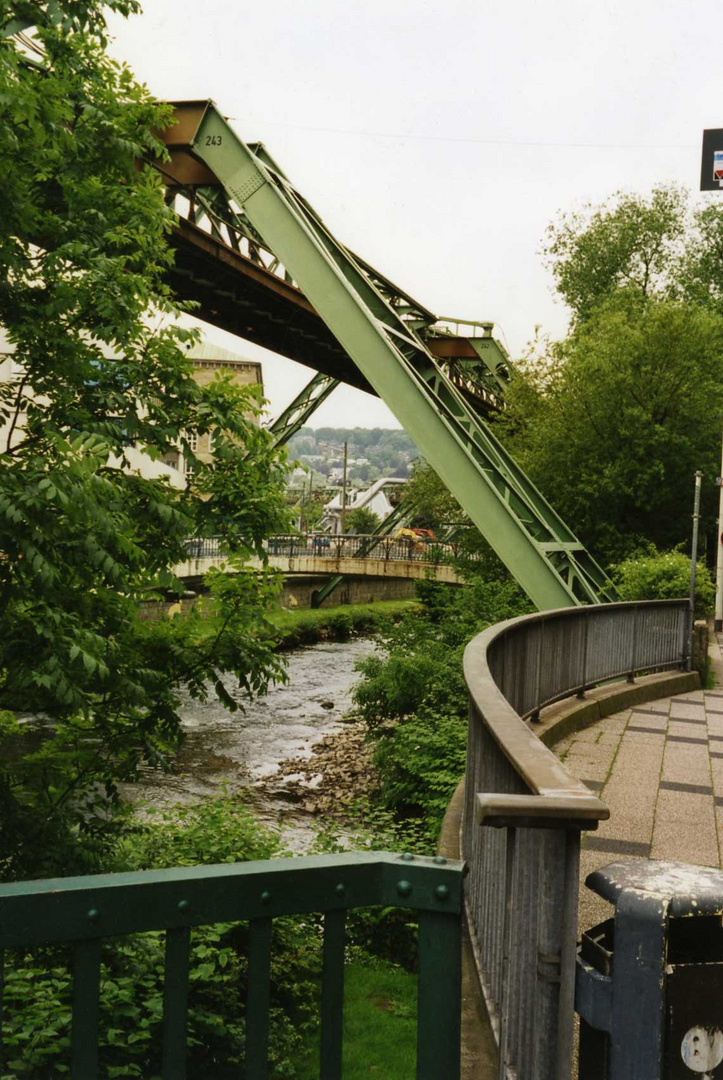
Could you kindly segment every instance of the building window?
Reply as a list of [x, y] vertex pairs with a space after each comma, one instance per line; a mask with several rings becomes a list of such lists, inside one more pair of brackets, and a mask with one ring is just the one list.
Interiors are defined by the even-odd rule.
[[190, 450], [194, 452], [198, 449], [198, 437], [197, 433], [189, 432], [184, 430], [184, 437], [188, 443]]

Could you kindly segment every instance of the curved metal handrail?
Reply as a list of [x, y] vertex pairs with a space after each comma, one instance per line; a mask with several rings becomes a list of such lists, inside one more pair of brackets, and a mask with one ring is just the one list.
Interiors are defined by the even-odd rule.
[[685, 665], [690, 612], [687, 599], [599, 605], [541, 612], [494, 625], [472, 639], [465, 652], [464, 669], [470, 704], [464, 820], [462, 832], [463, 852], [470, 869], [466, 890], [466, 909], [478, 972], [505, 1064], [515, 1069], [518, 1080], [539, 1080], [570, 1076], [580, 833], [610, 816], [606, 807], [537, 737], [523, 718], [538, 717], [542, 706], [614, 678]]

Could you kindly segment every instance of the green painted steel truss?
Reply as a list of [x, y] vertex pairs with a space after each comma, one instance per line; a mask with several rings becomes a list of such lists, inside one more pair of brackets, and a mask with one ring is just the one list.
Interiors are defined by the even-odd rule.
[[448, 376], [418, 332], [416, 315], [391, 306], [370, 269], [334, 238], [307, 201], [295, 189], [266, 152], [243, 143], [212, 102], [177, 103], [176, 112], [189, 158], [201, 164], [207, 184], [211, 177], [223, 186], [229, 205], [244, 218], [301, 289], [351, 359], [387, 405], [525, 591], [540, 609], [603, 601], [608, 587], [604, 573], [472, 408], [459, 387]]
[[273, 434], [275, 445], [282, 445], [289, 441], [313, 413], [333, 391], [338, 384], [338, 380], [318, 372], [306, 385], [280, 416], [275, 419], [269, 426], [269, 431]]

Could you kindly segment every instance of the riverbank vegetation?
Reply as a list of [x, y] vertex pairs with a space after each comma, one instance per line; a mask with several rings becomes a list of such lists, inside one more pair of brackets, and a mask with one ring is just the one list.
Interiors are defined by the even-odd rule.
[[447, 804], [464, 772], [468, 705], [462, 667], [463, 651], [469, 639], [489, 625], [533, 609], [517, 585], [508, 579], [489, 580], [479, 575], [471, 578], [468, 587], [455, 590], [435, 582], [419, 583], [421, 610], [409, 615], [380, 635], [381, 652], [358, 663], [362, 678], [355, 691], [356, 706], [375, 745], [374, 760], [381, 777], [382, 804], [402, 817], [421, 819], [431, 843], [435, 842]]
[[[214, 575], [218, 633], [191, 650], [173, 627], [140, 622], [138, 603], [182, 586], [171, 574], [189, 536], [220, 535], [237, 568], [262, 551], [264, 538], [287, 527], [285, 500], [286, 457], [257, 421], [262, 403], [254, 392], [220, 377], [204, 387], [195, 382], [186, 346], [196, 337], [176, 322], [179, 310], [163, 277], [172, 257], [166, 240], [173, 221], [153, 159], [167, 155], [158, 135], [171, 121], [171, 107], [154, 100], [126, 68], [107, 57], [103, 6], [95, 0], [63, 0], [49, 7], [31, 5], [43, 62], [29, 63], [17, 38], [0, 37], [0, 162], [7, 195], [0, 218], [0, 320], [13, 354], [11, 375], [0, 386], [0, 612], [0, 708], [5, 710], [0, 731], [0, 879], [89, 870], [100, 865], [122, 822], [116, 784], [133, 777], [141, 765], [162, 766], [178, 745], [180, 694], [202, 699], [216, 691], [230, 705], [220, 676], [230, 671], [255, 694], [284, 671], [272, 639], [258, 632], [279, 584], [271, 573]], [[181, 491], [160, 474], [148, 480], [160, 458], [180, 448], [193, 481]], [[47, 726], [42, 750], [26, 754], [16, 712], [43, 715]], [[197, 436], [213, 432], [214, 461], [202, 462], [192, 450]], [[127, 15], [138, 7], [132, 0], [113, 0], [104, 7]]]

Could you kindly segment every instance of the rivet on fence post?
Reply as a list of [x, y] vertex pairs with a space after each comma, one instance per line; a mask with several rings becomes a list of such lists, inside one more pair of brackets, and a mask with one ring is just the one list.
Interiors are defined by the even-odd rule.
[[410, 882], [406, 880], [400, 880], [397, 884], [397, 893], [402, 897], [407, 897], [411, 895], [412, 890], [412, 886]]

